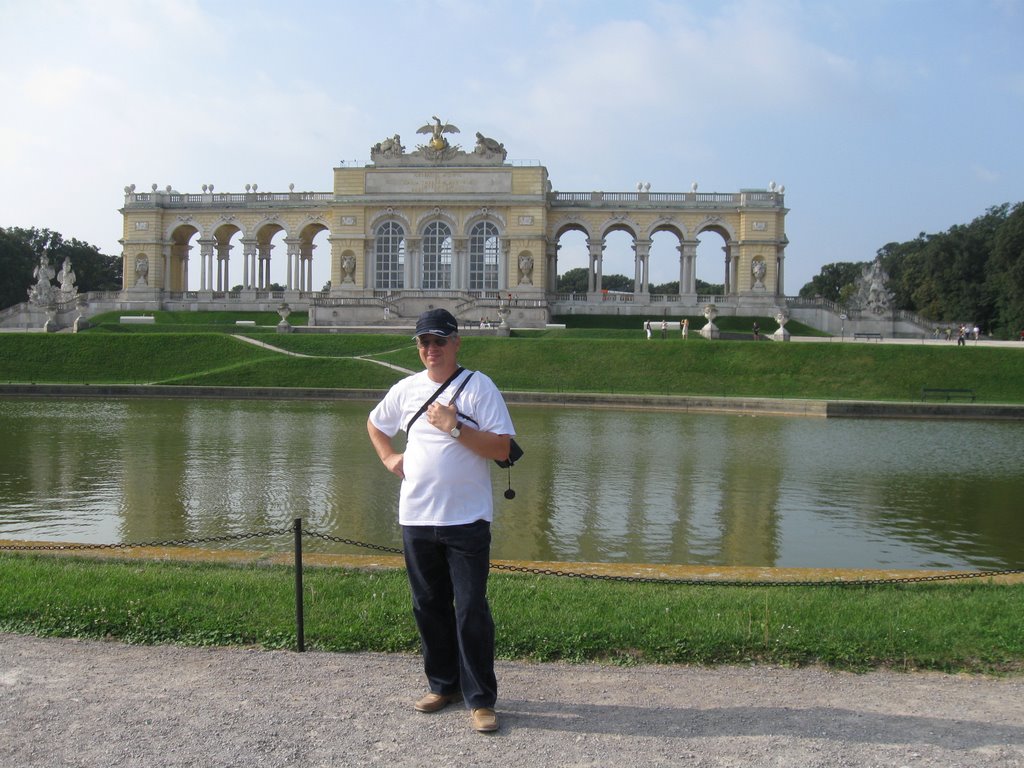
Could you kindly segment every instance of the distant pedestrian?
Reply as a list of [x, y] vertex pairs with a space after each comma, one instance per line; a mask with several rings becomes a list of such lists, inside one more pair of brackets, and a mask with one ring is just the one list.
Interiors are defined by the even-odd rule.
[[[685, 341], [688, 337], [688, 333], [689, 325], [688, 318], [684, 318], [682, 324], [682, 337]], [[1024, 335], [1024, 332], [1021, 333]]]
[[760, 332], [759, 323], [755, 320], [752, 327], [753, 337], [755, 341], [759, 340], [760, 336]]
[[661, 323], [661, 335], [662, 339], [667, 339], [667, 321], [663, 319]]
[[650, 340], [652, 336], [652, 330], [650, 321], [647, 321], [644, 326], [647, 340]]

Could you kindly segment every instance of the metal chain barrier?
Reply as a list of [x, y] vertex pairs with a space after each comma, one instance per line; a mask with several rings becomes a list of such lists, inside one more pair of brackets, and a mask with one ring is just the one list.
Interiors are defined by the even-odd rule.
[[[858, 587], [937, 582], [987, 578], [1024, 573], [1023, 569], [1012, 569], [972, 572], [956, 572], [917, 576], [853, 580], [838, 579], [830, 580], [797, 580], [773, 581], [670, 578], [600, 574], [536, 567], [491, 563], [491, 570], [598, 581], [685, 586], [761, 587]], [[254, 532], [180, 540], [157, 541], [144, 543], [0, 545], [0, 551], [59, 551], [120, 550], [148, 547], [178, 547], [214, 543], [223, 543], [285, 535], [293, 533], [293, 527]], [[301, 535], [334, 543], [398, 555], [404, 554], [401, 548], [379, 545], [302, 529]]]
[[[295, 518], [290, 528], [272, 529], [256, 532], [181, 540], [173, 540], [141, 543], [93, 544], [48, 544], [0, 545], [0, 551], [59, 551], [63, 552], [129, 549], [149, 547], [174, 547], [200, 544], [221, 543], [284, 535], [290, 533], [294, 535], [294, 563], [296, 630], [296, 651], [305, 652], [303, 568], [302, 539], [306, 536], [324, 541], [400, 555], [404, 552], [399, 548], [371, 544], [350, 539], [304, 530], [301, 518]], [[556, 570], [547, 568], [491, 563], [490, 569], [531, 574], [613, 582], [691, 586], [764, 587], [859, 587], [971, 579], [1023, 573], [1021, 569], [966, 573], [956, 573], [884, 579], [850, 580], [758, 581], [683, 579], [627, 576]]]
[[368, 549], [400, 555], [404, 554], [403, 550], [398, 548], [366, 543], [315, 532], [304, 528], [303, 534], [312, 538], [317, 538], [326, 541], [343, 544], [355, 547]]
[[0, 551], [72, 551], [128, 549], [150, 547], [181, 547], [199, 544], [222, 543], [285, 535], [293, 532], [291, 527], [230, 535], [225, 535], [183, 540], [158, 541], [142, 543], [86, 544], [42, 544], [20, 545], [0, 545]]
[[[899, 577], [880, 579], [846, 580], [757, 581], [694, 579], [682, 579], [626, 576], [557, 570], [546, 568], [493, 563], [489, 564], [492, 570], [515, 572], [537, 575], [584, 579], [601, 581], [689, 586], [770, 587], [857, 587], [973, 579], [1024, 573], [1023, 569], [961, 573], [961, 572], [913, 577]], [[403, 549], [366, 543], [319, 533], [304, 528], [303, 535], [341, 544], [402, 555]]]

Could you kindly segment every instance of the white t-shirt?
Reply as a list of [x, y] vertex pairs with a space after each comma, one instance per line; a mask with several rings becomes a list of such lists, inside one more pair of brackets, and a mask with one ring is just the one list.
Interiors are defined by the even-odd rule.
[[[403, 463], [405, 477], [401, 486], [399, 505], [399, 524], [404, 525], [458, 525], [493, 519], [493, 495], [490, 473], [491, 461], [471, 451], [447, 433], [430, 424], [424, 412], [416, 421], [408, 434]], [[490, 378], [476, 371], [457, 399], [458, 412], [470, 418], [458, 418], [473, 428], [497, 434], [515, 435], [507, 407], [499, 391]], [[411, 418], [440, 385], [430, 380], [425, 370], [397, 382], [370, 414], [371, 423], [389, 437], [406, 428]], [[447, 405], [461, 383], [470, 372], [464, 370], [435, 401]]]

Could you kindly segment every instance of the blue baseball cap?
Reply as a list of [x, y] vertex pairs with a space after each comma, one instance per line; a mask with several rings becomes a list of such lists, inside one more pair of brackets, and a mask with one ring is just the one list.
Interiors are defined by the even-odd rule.
[[414, 338], [427, 334], [435, 335], [439, 337], [446, 337], [458, 333], [458, 322], [452, 314], [444, 309], [434, 309], [423, 313], [418, 317]]

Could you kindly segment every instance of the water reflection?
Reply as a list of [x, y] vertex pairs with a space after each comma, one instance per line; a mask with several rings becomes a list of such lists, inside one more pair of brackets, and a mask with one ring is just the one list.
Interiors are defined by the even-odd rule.
[[[1018, 467], [1022, 424], [852, 421], [513, 406], [513, 415], [528, 457], [511, 471], [516, 501], [501, 498], [509, 475], [494, 468], [497, 511], [493, 556], [509, 559], [765, 566], [1022, 568], [1024, 474]], [[0, 537], [102, 543], [193, 539], [288, 527], [294, 517], [303, 517], [308, 528], [335, 536], [394, 547], [400, 540], [396, 519], [398, 480], [382, 469], [364, 433], [369, 403], [312, 403], [287, 401], [17, 400], [0, 400]], [[253, 540], [244, 547], [283, 549], [289, 542]], [[310, 542], [314, 550], [353, 551], [345, 546]]]

